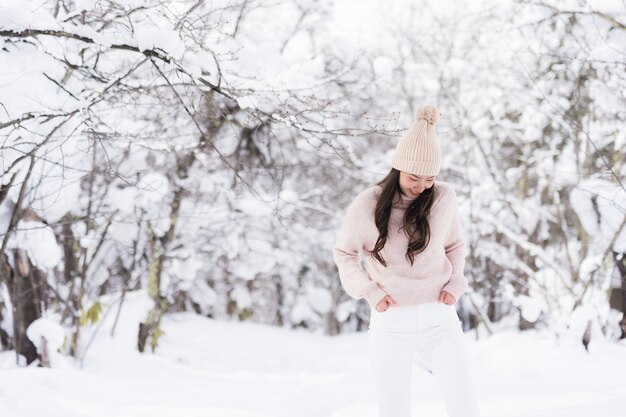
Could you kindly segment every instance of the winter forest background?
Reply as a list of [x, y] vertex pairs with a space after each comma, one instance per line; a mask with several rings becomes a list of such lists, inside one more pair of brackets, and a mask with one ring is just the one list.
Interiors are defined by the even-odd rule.
[[[113, 322], [108, 331], [113, 337], [128, 299], [142, 298], [139, 323], [133, 330], [135, 350], [158, 352], [166, 316], [189, 311], [212, 319], [258, 323], [328, 335], [349, 334], [367, 328], [367, 304], [350, 299], [341, 289], [331, 250], [346, 207], [358, 191], [382, 178], [388, 170], [398, 135], [410, 125], [417, 106], [433, 102], [440, 110], [438, 133], [444, 159], [439, 179], [454, 184], [461, 203], [462, 225], [467, 244], [467, 275], [472, 290], [456, 304], [466, 330], [480, 340], [505, 329], [540, 330], [579, 345], [598, 338], [621, 345], [626, 337], [626, 130], [626, 5], [623, 0], [514, 1], [198, 0], [0, 0], [0, 238], [0, 346], [21, 366], [49, 361], [58, 346], [62, 357], [84, 360], [105, 318]], [[42, 335], [53, 348], [40, 359]]]

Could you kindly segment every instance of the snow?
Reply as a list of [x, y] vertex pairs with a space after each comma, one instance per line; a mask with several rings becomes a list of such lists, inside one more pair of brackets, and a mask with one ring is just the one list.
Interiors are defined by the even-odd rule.
[[581, 263], [579, 269], [579, 274], [580, 278], [584, 280], [588, 280], [592, 273], [602, 266], [602, 262], [604, 257], [603, 255], [594, 255], [596, 256], [591, 256], [584, 259]]
[[280, 193], [280, 199], [284, 200], [287, 203], [291, 203], [291, 204], [295, 203], [299, 200], [299, 196], [297, 192], [291, 189], [282, 189]]
[[181, 280], [183, 285], [183, 289], [187, 290], [194, 280], [198, 271], [201, 270], [204, 264], [200, 257], [187, 255], [182, 258], [176, 258], [172, 259], [169, 271]]
[[380, 56], [375, 58], [373, 63], [374, 67], [375, 74], [377, 75], [377, 78], [385, 78], [390, 77], [396, 64], [388, 57], [384, 56]]
[[300, 295], [296, 297], [296, 301], [290, 312], [291, 323], [298, 323], [305, 322], [309, 320], [314, 320], [316, 316], [315, 312], [311, 307], [306, 297]]
[[7, 204], [3, 202], [3, 204], [0, 204], [0, 233], [5, 234], [9, 226], [11, 218], [12, 210], [12, 205]]
[[[68, 144], [66, 149], [61, 148], [48, 151], [46, 156], [53, 160], [56, 158], [64, 158], [60, 155], [64, 152], [73, 152], [65, 157], [70, 165], [66, 167], [51, 163], [41, 163], [42, 171], [34, 176], [38, 182], [38, 186], [30, 191], [29, 199], [31, 200], [31, 206], [34, 211], [49, 222], [56, 222], [60, 220], [77, 205], [81, 191], [80, 183], [82, 178], [83, 173], [76, 169], [84, 163], [78, 160], [85, 156], [71, 148], [73, 144]], [[67, 142], [75, 142], [73, 139]]]
[[59, 264], [62, 259], [62, 254], [61, 249], [57, 243], [54, 232], [48, 226], [41, 222], [21, 220], [18, 224], [16, 233], [11, 235], [7, 244], [8, 249], [22, 249], [26, 251], [31, 262], [37, 267], [42, 270], [52, 269]]
[[[229, 29], [238, 21], [237, 7], [226, 1], [211, 2], [207, 10], [232, 8], [233, 13], [211, 14], [210, 30], [172, 29], [191, 3], [177, 1], [157, 10], [143, 0], [118, 1], [123, 10], [144, 9], [97, 32], [98, 25], [80, 25], [76, 16], [102, 11], [97, 0], [76, 0], [55, 20], [48, 1], [3, 0], [0, 24], [4, 29], [60, 29], [93, 39], [96, 45], [42, 36], [33, 44], [0, 40], [5, 52], [0, 77], [0, 114], [4, 122], [28, 113], [60, 114], [81, 109], [39, 152], [26, 202], [51, 225], [68, 213], [81, 217], [86, 205], [85, 174], [104, 167], [117, 179], [91, 202], [103, 203], [105, 213], [92, 221], [104, 226], [110, 212], [119, 209], [87, 282], [89, 298], [112, 273], [115, 258], [128, 267], [136, 259], [124, 247], [145, 251], [146, 230], [161, 236], [169, 229], [171, 192], [178, 185], [193, 192], [181, 205], [176, 241], [169, 247], [185, 247], [168, 253], [161, 285], [186, 291], [199, 312], [218, 315], [224, 299], [234, 300], [238, 309], [250, 308], [256, 319], [265, 319], [258, 305], [271, 304], [254, 285], [275, 274], [283, 285], [285, 322], [309, 327], [297, 331], [244, 323], [226, 323], [187, 313], [168, 315], [161, 324], [164, 334], [156, 354], [139, 355], [135, 349], [138, 325], [153, 304], [145, 295], [128, 294], [114, 337], [110, 337], [120, 295], [103, 296], [103, 324], [85, 325], [78, 363], [51, 351], [52, 369], [16, 368], [14, 352], [0, 352], [0, 416], [257, 416], [375, 417], [373, 382], [367, 366], [366, 333], [329, 337], [314, 333], [331, 313], [349, 330], [361, 310], [354, 300], [340, 301], [334, 310], [329, 254], [335, 231], [325, 222], [337, 215], [337, 202], [330, 202], [341, 183], [357, 174], [334, 168], [323, 188], [299, 168], [311, 165], [311, 172], [329, 169], [309, 151], [324, 144], [320, 138], [297, 138], [295, 148], [306, 151], [295, 155], [276, 138], [277, 163], [294, 164], [295, 184], [285, 177], [278, 197], [262, 183], [263, 172], [253, 184], [255, 193], [233, 191], [233, 178], [208, 152], [196, 154], [206, 171], [176, 180], [172, 156], [197, 145], [196, 131], [185, 114], [145, 98], [131, 101], [114, 85], [142, 54], [101, 48], [115, 43], [135, 45], [142, 50], [159, 48], [177, 63], [158, 63], [175, 84], [198, 83], [180, 74], [180, 70], [222, 86], [246, 112], [227, 116], [233, 127], [248, 125], [247, 115], [265, 111], [284, 124], [272, 128], [302, 127], [321, 115], [309, 114], [317, 99], [338, 101], [328, 114], [344, 108], [326, 127], [363, 114], [362, 122], [394, 130], [412, 122], [411, 105], [438, 99], [444, 112], [440, 133], [445, 165], [459, 171], [459, 183], [472, 186], [461, 202], [470, 225], [479, 260], [490, 258], [505, 270], [498, 301], [529, 321], [553, 330], [519, 333], [505, 328], [490, 339], [467, 334], [484, 416], [623, 416], [626, 346], [601, 342], [602, 325], [609, 314], [602, 282], [582, 294], [576, 293], [592, 276], [599, 281], [605, 273], [602, 255], [614, 238], [614, 250], [626, 251], [626, 228], [618, 230], [623, 221], [626, 193], [609, 179], [585, 178], [580, 159], [591, 145], [583, 140], [580, 151], [569, 139], [562, 148], [539, 144], [549, 123], [568, 135], [571, 129], [559, 115], [571, 108], [570, 83], [542, 76], [532, 86], [523, 81], [536, 75], [535, 60], [563, 41], [547, 30], [530, 37], [523, 25], [547, 17], [541, 7], [527, 8], [513, 23], [505, 11], [517, 3], [470, 0], [451, 8], [452, 2], [353, 0], [335, 0], [267, 3], [248, 8], [236, 37]], [[596, 108], [588, 130], [596, 145], [622, 151], [626, 140], [622, 127], [609, 110], [619, 108], [620, 77], [604, 73], [588, 87]], [[559, 218], [538, 200], [550, 189], [549, 200], [570, 189], [571, 202], [590, 240], [582, 242], [569, 232], [567, 245], [582, 285], [569, 284], [570, 272], [563, 252], [555, 254], [556, 245], [527, 242], [536, 228], [538, 242], [550, 239], [549, 221], [558, 224]], [[593, 25], [581, 40], [589, 41], [589, 48], [572, 49], [571, 38], [561, 51], [570, 61], [550, 67], [555, 74], [582, 69], [584, 60], [623, 61], [624, 31], [607, 31], [607, 22], [590, 15]], [[44, 223], [21, 222], [7, 249], [24, 248], [33, 263], [43, 269], [63, 266], [62, 255], [54, 234]], [[57, 120], [32, 122], [8, 134], [0, 161], [7, 179], [17, 171], [16, 184], [23, 182], [29, 160], [8, 167], [46, 137]], [[485, 163], [471, 140], [457, 141], [455, 129], [464, 134], [468, 128], [499, 159], [499, 141], [514, 141], [520, 164], [505, 170], [502, 185], [486, 178]], [[356, 137], [346, 142], [362, 176], [379, 175], [390, 164], [392, 153]], [[415, 367], [414, 403], [416, 415], [445, 416], [442, 399], [431, 376]], [[609, 12], [622, 22], [625, 16], [622, 0], [578, 2], [570, 0], [562, 7]], [[102, 130], [105, 137], [128, 139], [128, 147], [115, 141], [101, 141], [107, 161], [91, 161], [91, 144], [82, 133], [87, 128]], [[28, 331], [35, 342], [45, 333], [58, 348], [63, 330], [50, 320], [35, 322]], [[103, 230], [73, 222], [72, 231], [90, 255]], [[98, 71], [111, 79], [101, 83], [68, 71], [59, 59], [89, 68], [98, 55]], [[527, 198], [501, 193], [518, 182], [529, 168], [535, 195]], [[519, 295], [506, 277], [509, 266], [528, 274], [528, 295]], [[535, 259], [536, 273], [504, 245], [489, 242], [497, 233]], [[128, 87], [153, 87], [152, 66], [145, 65], [128, 78]], [[215, 146], [228, 158], [239, 144], [233, 130], [215, 137]], [[284, 215], [288, 222], [310, 212], [328, 215], [289, 225], [292, 241], [270, 219]], [[12, 187], [0, 210], [0, 229], [4, 232], [20, 187]], [[2, 284], [3, 330], [13, 331], [7, 286]], [[192, 110], [204, 112], [193, 92], [180, 89]], [[592, 340], [588, 354], [579, 342], [590, 323]], [[505, 117], [512, 109], [521, 109], [520, 123]], [[61, 299], [70, 298], [69, 288], [61, 284], [56, 287]], [[299, 267], [319, 262], [303, 279]], [[217, 232], [186, 234], [184, 227]], [[490, 301], [475, 293], [479, 308]], [[95, 343], [88, 349], [85, 343], [96, 332]], [[470, 159], [459, 159], [461, 147]], [[141, 275], [141, 261], [132, 276]], [[473, 19], [483, 13], [494, 18]]]
[[543, 309], [542, 302], [536, 299], [526, 296], [519, 296], [516, 301], [519, 303], [519, 307], [522, 315], [525, 320], [532, 323], [536, 322], [540, 315]]
[[236, 98], [236, 100], [241, 109], [254, 109], [257, 107], [254, 103], [255, 98], [252, 96], [242, 96], [244, 97], [240, 97]]
[[159, 48], [172, 55], [182, 54], [184, 47], [180, 41], [177, 32], [170, 30], [165, 30], [148, 26], [139, 25], [134, 27], [134, 31], [133, 35], [138, 47], [141, 51], [147, 50], [151, 50], [155, 48]]
[[[612, 236], [617, 237], [612, 250], [619, 251], [626, 250], [626, 228], [619, 229], [626, 216], [624, 209], [626, 205], [626, 192], [617, 184], [613, 184], [604, 180], [588, 179], [582, 181], [570, 194], [571, 203], [587, 233], [593, 237], [597, 252], [604, 252]], [[595, 207], [593, 200], [595, 198]]]
[[253, 195], [247, 195], [241, 197], [236, 203], [238, 207], [241, 211], [247, 215], [254, 217], [264, 217], [268, 216], [272, 214], [272, 207], [265, 200], [259, 201], [260, 199]]
[[327, 314], [331, 310], [333, 303], [332, 297], [330, 293], [327, 289], [316, 287], [309, 287], [306, 292], [307, 292], [308, 301], [312, 309], [320, 314]]
[[235, 302], [239, 309], [243, 309], [248, 308], [252, 306], [252, 299], [250, 293], [246, 287], [242, 285], [237, 285], [232, 291], [230, 295]]
[[42, 337], [46, 339], [48, 348], [51, 351], [55, 351], [61, 348], [65, 340], [65, 330], [54, 320], [47, 318], [39, 318], [30, 325], [27, 330], [27, 336], [40, 352]]
[[0, 13], [0, 27], [9, 30], [21, 31], [30, 28], [58, 28], [58, 23], [52, 15], [42, 10], [36, 10], [36, 5], [29, 3], [26, 8], [24, 4], [21, 0], [4, 0], [2, 6], [2, 13]]
[[[13, 335], [13, 313], [12, 304], [10, 300], [10, 296], [9, 289], [5, 280], [0, 286], [0, 303], [3, 303], [8, 307], [0, 320], [0, 326], [7, 331], [8, 334], [11, 338]], [[0, 364], [0, 370], [2, 367]]]
[[113, 207], [115, 207], [125, 214], [132, 214], [134, 210], [135, 205], [134, 204], [135, 196], [137, 192], [136, 188], [131, 187], [127, 187], [121, 188], [115, 186], [110, 188], [109, 194], [110, 196], [110, 201]]
[[343, 302], [338, 305], [336, 313], [336, 317], [339, 322], [343, 322], [347, 320], [351, 314], [355, 312], [357, 304], [354, 300], [349, 300]]
[[[330, 337], [301, 330], [291, 330], [256, 324], [218, 321], [190, 313], [179, 313], [166, 316], [161, 325], [165, 333], [155, 354], [139, 354], [134, 348], [137, 322], [144, 316], [148, 300], [130, 292], [113, 340], [110, 336], [113, 314], [107, 316], [83, 362], [83, 367], [14, 368], [14, 352], [1, 352], [0, 413], [3, 417], [131, 416], [136, 417], [154, 417], [177, 415], [205, 417], [294, 417], [373, 417], [377, 416], [374, 387], [367, 356], [367, 334], [363, 332]], [[558, 341], [546, 333], [538, 331], [519, 332], [505, 329], [496, 335], [476, 341], [474, 334], [466, 334], [474, 380], [483, 417], [552, 417], [556, 416], [587, 417], [592, 414], [604, 417], [622, 417], [626, 388], [622, 381], [626, 368], [626, 346], [606, 343], [593, 338], [587, 354], [581, 344], [564, 340]], [[415, 415], [446, 416], [442, 397], [433, 377], [416, 365], [413, 370], [413, 406]]]
[[192, 288], [190, 292], [190, 296], [192, 301], [200, 306], [213, 306], [217, 301], [218, 297], [216, 292], [205, 281], [201, 280], [194, 280], [192, 283]]
[[136, 203], [144, 207], [149, 207], [160, 202], [163, 198], [168, 196], [169, 182], [167, 178], [162, 174], [153, 172], [145, 175], [138, 183], [137, 188], [142, 191], [137, 195], [137, 199]]
[[78, 11], [89, 11], [91, 10], [96, 6], [97, 0], [75, 0], [75, 4], [77, 12]]

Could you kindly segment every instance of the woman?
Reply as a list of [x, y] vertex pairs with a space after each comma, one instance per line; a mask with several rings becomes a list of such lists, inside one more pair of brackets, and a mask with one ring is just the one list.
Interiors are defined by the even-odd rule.
[[[369, 347], [376, 385], [380, 417], [410, 417], [412, 364], [414, 359], [435, 376], [445, 400], [449, 417], [477, 417], [478, 410], [469, 375], [465, 339], [454, 304], [468, 287], [464, 274], [464, 244], [458, 220], [458, 204], [455, 192], [449, 184], [434, 180], [440, 169], [441, 155], [436, 136], [437, 108], [426, 105], [418, 110], [414, 124], [401, 138], [396, 148], [390, 172], [380, 183], [361, 192], [349, 207], [333, 251], [342, 285], [350, 297], [366, 299], [370, 306]], [[361, 268], [359, 254], [364, 254], [366, 271]]]

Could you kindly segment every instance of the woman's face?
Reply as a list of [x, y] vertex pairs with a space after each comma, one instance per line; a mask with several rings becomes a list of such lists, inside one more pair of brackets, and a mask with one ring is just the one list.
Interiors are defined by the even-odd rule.
[[399, 183], [402, 193], [406, 196], [412, 199], [415, 198], [425, 190], [433, 186], [435, 177], [433, 176], [418, 176], [404, 172], [400, 172]]

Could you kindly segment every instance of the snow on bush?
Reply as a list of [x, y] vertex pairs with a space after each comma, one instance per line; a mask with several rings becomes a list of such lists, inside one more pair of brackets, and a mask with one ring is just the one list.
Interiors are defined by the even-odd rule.
[[42, 338], [45, 338], [49, 352], [55, 352], [63, 346], [65, 339], [65, 331], [59, 324], [52, 320], [47, 318], [39, 318], [30, 325], [27, 330], [27, 336], [36, 347], [39, 353], [41, 354], [42, 342]]

